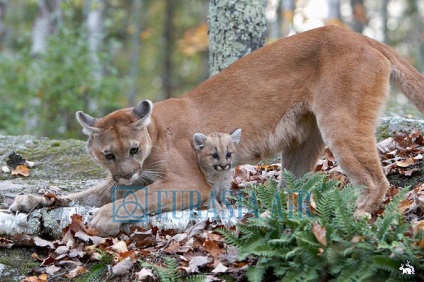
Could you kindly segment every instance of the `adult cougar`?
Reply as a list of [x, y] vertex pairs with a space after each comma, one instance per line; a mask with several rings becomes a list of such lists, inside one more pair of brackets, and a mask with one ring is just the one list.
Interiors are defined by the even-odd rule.
[[[357, 204], [358, 213], [371, 212], [379, 206], [389, 186], [381, 167], [376, 147], [374, 133], [379, 114], [388, 95], [390, 79], [394, 81], [420, 111], [424, 113], [424, 77], [389, 47], [365, 36], [333, 26], [326, 26], [286, 38], [264, 47], [239, 60], [220, 73], [204, 82], [192, 91], [178, 99], [171, 99], [156, 103], [154, 109], [150, 101], [142, 101], [136, 107], [119, 110], [99, 119], [94, 118], [82, 112], [77, 112], [77, 118], [89, 138], [88, 151], [109, 173], [109, 179], [104, 184], [80, 193], [68, 195], [65, 199], [101, 206], [92, 223], [104, 234], [113, 234], [118, 232], [120, 224], [112, 221], [111, 187], [117, 183], [121, 185], [152, 183], [148, 186], [148, 207], [151, 212], [173, 208], [173, 201], [177, 200], [176, 208], [182, 208], [182, 199], [188, 201], [188, 193], [178, 193], [189, 190], [198, 190], [202, 202], [209, 199], [210, 187], [200, 172], [191, 140], [194, 133], [199, 131], [214, 132], [228, 132], [240, 126], [243, 130], [243, 140], [238, 147], [235, 163], [240, 164], [256, 161], [282, 153], [283, 167], [300, 176], [313, 168], [326, 143], [331, 149], [339, 163], [352, 181], [366, 186]], [[39, 196], [19, 196], [11, 207], [12, 211], [29, 211], [35, 204], [46, 205]], [[167, 198], [162, 192], [160, 204], [157, 196], [160, 191], [169, 191]], [[143, 201], [145, 189], [136, 194]], [[116, 205], [122, 204], [122, 200], [117, 200]]]

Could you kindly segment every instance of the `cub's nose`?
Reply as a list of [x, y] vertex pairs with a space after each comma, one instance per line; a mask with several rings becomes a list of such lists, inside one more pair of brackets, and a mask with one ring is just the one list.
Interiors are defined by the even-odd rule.
[[230, 165], [229, 164], [227, 165], [217, 165], [215, 166], [215, 170], [220, 171], [228, 170], [230, 169]]

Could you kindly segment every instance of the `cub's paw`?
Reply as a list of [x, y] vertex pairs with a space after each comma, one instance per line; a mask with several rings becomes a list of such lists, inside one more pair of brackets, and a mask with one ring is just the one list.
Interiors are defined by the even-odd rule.
[[102, 207], [95, 211], [93, 220], [92, 220], [91, 224], [95, 229], [99, 231], [101, 236], [112, 236], [118, 234], [120, 230], [121, 223], [119, 222], [113, 221], [113, 215], [112, 206], [113, 205], [109, 204]]
[[17, 196], [14, 202], [9, 208], [10, 211], [14, 213], [21, 212], [28, 213], [37, 208], [40, 208], [45, 206], [49, 206], [52, 204], [53, 200], [43, 196], [31, 195], [21, 195]]

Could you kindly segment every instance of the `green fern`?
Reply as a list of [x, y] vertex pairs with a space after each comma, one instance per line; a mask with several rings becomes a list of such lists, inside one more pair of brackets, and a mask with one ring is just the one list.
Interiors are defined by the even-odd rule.
[[206, 276], [202, 275], [194, 275], [187, 277], [183, 279], [182, 272], [178, 270], [179, 268], [178, 262], [174, 259], [169, 257], [164, 257], [164, 262], [163, 266], [158, 266], [144, 261], [140, 259], [139, 262], [141, 267], [145, 267], [153, 270], [159, 278], [159, 282], [178, 282], [182, 281], [191, 282], [203, 282], [206, 280]]
[[[409, 226], [397, 208], [407, 190], [394, 197], [390, 204], [386, 207], [384, 215], [371, 224], [365, 219], [354, 219], [355, 203], [362, 187], [347, 186], [342, 190], [338, 189], [339, 183], [333, 180], [327, 181], [323, 174], [308, 174], [298, 180], [291, 172], [283, 171], [283, 178], [286, 190], [279, 190], [274, 181], [246, 189], [247, 199], [242, 202], [247, 205], [252, 204], [252, 198], [257, 201], [257, 209], [261, 214], [267, 211], [271, 216], [249, 218], [245, 223], [238, 224], [236, 233], [221, 228], [218, 232], [224, 236], [227, 243], [239, 248], [239, 259], [244, 259], [249, 257], [258, 259], [256, 265], [249, 268], [247, 274], [249, 281], [262, 281], [265, 274], [271, 272], [282, 281], [314, 281], [325, 278], [337, 281], [356, 281], [413, 279], [417, 277], [402, 276], [398, 266], [408, 260], [418, 269], [424, 268], [424, 251], [413, 244], [417, 239], [406, 236]], [[309, 217], [304, 215], [304, 210], [297, 212], [290, 211], [290, 207], [287, 203], [290, 198], [286, 191], [311, 193], [316, 203], [316, 214]], [[327, 242], [325, 246], [317, 240], [312, 230], [313, 224], [318, 224], [326, 230], [325, 238]], [[282, 211], [278, 213], [269, 212], [277, 206], [282, 206]], [[306, 197], [298, 202], [298, 206], [308, 205]]]

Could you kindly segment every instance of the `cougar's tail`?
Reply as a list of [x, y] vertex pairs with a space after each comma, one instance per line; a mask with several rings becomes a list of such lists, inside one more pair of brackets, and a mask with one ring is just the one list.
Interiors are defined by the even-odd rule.
[[367, 39], [371, 46], [380, 51], [391, 63], [391, 78], [401, 90], [416, 107], [424, 114], [424, 76], [417, 71], [408, 61], [397, 54], [397, 52], [388, 46], [373, 40], [369, 38]]

